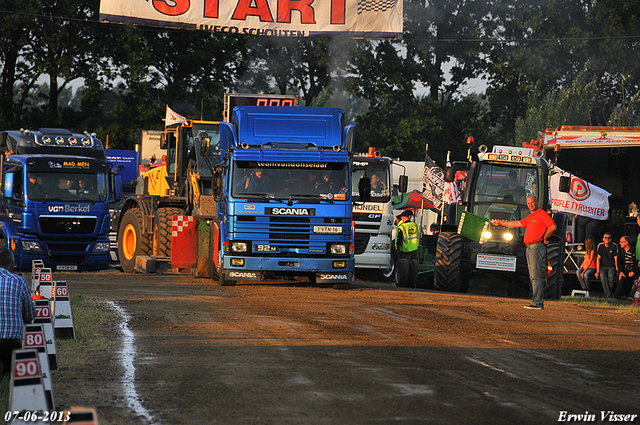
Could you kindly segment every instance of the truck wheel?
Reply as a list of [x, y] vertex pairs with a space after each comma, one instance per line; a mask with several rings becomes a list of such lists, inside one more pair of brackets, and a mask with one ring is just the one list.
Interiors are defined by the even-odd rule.
[[172, 224], [172, 215], [183, 215], [184, 213], [180, 208], [166, 207], [164, 208], [159, 208], [156, 212], [154, 226], [154, 232], [153, 237], [154, 249], [153, 251], [156, 255], [166, 257], [171, 257], [171, 246]]
[[142, 234], [142, 228], [141, 224], [142, 218], [139, 209], [135, 208], [127, 211], [123, 217], [118, 230], [118, 254], [121, 266], [125, 272], [130, 272], [134, 271], [136, 263], [136, 257], [142, 255], [150, 255], [152, 251], [152, 242], [150, 236]]
[[391, 263], [391, 267], [387, 270], [383, 270], [375, 269], [375, 275], [376, 281], [386, 283], [390, 283], [395, 281], [396, 267], [395, 261], [392, 256]]
[[454, 232], [442, 232], [438, 235], [435, 263], [435, 268], [434, 285], [436, 289], [455, 292], [461, 291], [463, 288], [461, 276], [461, 260], [463, 249], [463, 237]]
[[547, 283], [544, 292], [544, 298], [551, 300], [559, 300], [562, 294], [563, 272], [563, 266], [562, 262], [563, 258], [561, 254], [562, 249], [559, 243], [549, 243], [547, 246], [547, 258], [548, 262], [551, 267], [551, 271], [547, 276]]
[[409, 272], [408, 286], [412, 288], [416, 288], [417, 286], [418, 274], [418, 260], [411, 260], [409, 263], [410, 267]]
[[396, 287], [404, 287], [408, 285], [410, 269], [410, 265], [407, 259], [401, 258], [396, 264], [396, 270], [395, 281]]

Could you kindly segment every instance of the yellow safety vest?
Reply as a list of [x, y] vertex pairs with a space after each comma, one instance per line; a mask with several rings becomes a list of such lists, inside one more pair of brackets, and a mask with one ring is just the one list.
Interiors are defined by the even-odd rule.
[[417, 250], [419, 244], [418, 235], [418, 230], [417, 226], [415, 222], [408, 221], [400, 223], [397, 227], [397, 231], [402, 233], [403, 236], [402, 241], [402, 246], [397, 248], [402, 252], [412, 252]]

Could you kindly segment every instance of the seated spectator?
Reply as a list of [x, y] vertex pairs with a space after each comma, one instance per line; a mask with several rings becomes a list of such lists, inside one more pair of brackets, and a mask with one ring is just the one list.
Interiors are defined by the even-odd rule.
[[619, 279], [612, 297], [619, 299], [626, 299], [630, 291], [634, 281], [638, 275], [638, 266], [634, 251], [631, 247], [629, 237], [625, 235], [620, 238], [620, 247], [618, 259], [619, 275], [618, 274]]
[[582, 289], [586, 291], [590, 291], [590, 278], [595, 275], [596, 271], [596, 259], [595, 244], [593, 238], [587, 237], [585, 241], [585, 252], [584, 259], [580, 267], [576, 272], [579, 281]]

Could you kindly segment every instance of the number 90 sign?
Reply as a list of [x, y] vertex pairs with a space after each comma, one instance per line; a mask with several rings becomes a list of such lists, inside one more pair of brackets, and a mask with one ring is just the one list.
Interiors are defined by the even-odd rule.
[[40, 376], [39, 366], [37, 360], [33, 359], [29, 360], [19, 360], [15, 362], [14, 367], [14, 378], [18, 379], [25, 378], [29, 378], [36, 377]]

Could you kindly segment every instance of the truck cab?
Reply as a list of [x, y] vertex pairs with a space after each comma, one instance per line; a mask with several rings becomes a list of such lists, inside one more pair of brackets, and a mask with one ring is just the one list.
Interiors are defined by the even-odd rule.
[[41, 259], [47, 267], [57, 270], [98, 270], [108, 268], [110, 259], [108, 234], [110, 227], [109, 202], [120, 197], [120, 181], [107, 162], [102, 144], [93, 134], [76, 134], [64, 129], [41, 129], [37, 131], [24, 130], [3, 132], [0, 147], [4, 152], [1, 164], [3, 185], [0, 200], [0, 243], [13, 251], [16, 258], [16, 267], [23, 270], [30, 269], [32, 260]]

